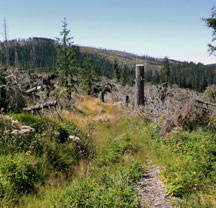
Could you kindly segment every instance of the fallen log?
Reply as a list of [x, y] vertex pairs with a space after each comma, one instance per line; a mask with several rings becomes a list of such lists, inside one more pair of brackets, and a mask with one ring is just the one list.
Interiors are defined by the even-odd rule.
[[26, 112], [31, 111], [43, 110], [44, 108], [48, 108], [54, 106], [58, 105], [57, 104], [57, 101], [51, 101], [53, 102], [49, 102], [42, 104], [35, 105], [28, 108], [23, 108], [23, 111], [28, 111]]

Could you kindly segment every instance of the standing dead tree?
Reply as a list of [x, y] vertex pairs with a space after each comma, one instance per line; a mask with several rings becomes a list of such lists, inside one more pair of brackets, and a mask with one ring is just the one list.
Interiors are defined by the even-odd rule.
[[99, 87], [100, 95], [100, 100], [101, 102], [105, 102], [105, 94], [107, 93], [111, 93], [114, 86], [112, 84], [108, 83], [104, 83], [102, 87]]
[[144, 96], [144, 65], [142, 64], [137, 64], [136, 67], [136, 75], [135, 92], [135, 109], [136, 109], [141, 106], [143, 106], [145, 101]]
[[9, 65], [9, 52], [8, 37], [8, 29], [6, 19], [4, 18], [3, 26], [3, 30], [4, 42], [3, 46], [5, 51], [6, 57], [6, 65]]

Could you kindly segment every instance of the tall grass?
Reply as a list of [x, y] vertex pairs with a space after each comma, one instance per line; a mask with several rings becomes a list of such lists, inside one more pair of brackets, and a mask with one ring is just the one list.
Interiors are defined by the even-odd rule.
[[[136, 186], [138, 180], [149, 164], [158, 165], [162, 167], [161, 179], [167, 184], [167, 190], [170, 194], [182, 198], [175, 206], [185, 208], [205, 207], [209, 208], [214, 207], [215, 193], [215, 183], [216, 177], [215, 134], [202, 130], [195, 132], [180, 132], [171, 134], [165, 138], [160, 137], [157, 130], [152, 124], [144, 122], [139, 118], [115, 105], [110, 103], [102, 104], [98, 99], [85, 96], [76, 104], [77, 112], [71, 112], [65, 111], [61, 112], [62, 121], [47, 118], [43, 119], [34, 116], [23, 114], [11, 115], [23, 124], [32, 126], [36, 131], [31, 136], [16, 138], [17, 142], [10, 142], [6, 145], [5, 140], [10, 139], [14, 141], [14, 138], [4, 137], [0, 136], [0, 161], [8, 160], [14, 171], [18, 176], [24, 170], [28, 170], [26, 174], [28, 183], [23, 179], [13, 176], [11, 181], [7, 171], [0, 175], [0, 193], [3, 207], [68, 207], [129, 207], [140, 207]], [[16, 180], [26, 184], [29, 188], [19, 191], [15, 188], [13, 194], [7, 190], [15, 186]], [[5, 128], [10, 132], [11, 127], [9, 122], [0, 119], [0, 131], [5, 132]], [[81, 139], [78, 143], [69, 140], [69, 135], [75, 135]], [[7, 186], [4, 184], [9, 184], [7, 188], [1, 188]]]
[[[73, 175], [73, 168], [78, 165], [80, 160], [87, 158], [90, 153], [87, 141], [86, 140], [87, 136], [79, 131], [78, 127], [67, 121], [54, 120], [47, 118], [43, 119], [32, 115], [24, 114], [16, 114], [11, 116], [18, 121], [17, 126], [28, 125], [34, 128], [34, 132], [23, 134], [13, 134], [12, 132], [15, 127], [12, 120], [1, 117], [0, 122], [0, 200], [0, 207], [14, 207], [24, 195], [35, 194], [40, 190], [38, 188], [59, 180], [62, 178], [66, 179]], [[79, 138], [78, 142], [69, 139], [69, 135], [77, 136]]]

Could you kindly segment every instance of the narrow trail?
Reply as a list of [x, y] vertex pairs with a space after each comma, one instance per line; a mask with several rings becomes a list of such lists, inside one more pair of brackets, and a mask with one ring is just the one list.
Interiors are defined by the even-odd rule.
[[139, 192], [141, 207], [154, 208], [173, 208], [175, 207], [171, 205], [170, 201], [175, 200], [166, 193], [165, 188], [165, 184], [162, 183], [159, 177], [160, 170], [160, 166], [148, 166], [148, 170], [147, 173], [143, 174], [138, 184], [137, 188]]

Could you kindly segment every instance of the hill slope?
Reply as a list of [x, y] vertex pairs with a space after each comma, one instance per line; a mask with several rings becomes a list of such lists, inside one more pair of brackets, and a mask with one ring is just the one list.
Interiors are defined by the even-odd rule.
[[[89, 47], [82, 47], [81, 45], [79, 60], [80, 64], [80, 68], [82, 68], [83, 62], [87, 55], [91, 55], [98, 71], [99, 76], [104, 76], [110, 79], [114, 79], [113, 62], [116, 59], [120, 66], [121, 74], [124, 74], [124, 68], [126, 68], [126, 72], [130, 85], [134, 83], [134, 70], [136, 62], [145, 64], [146, 82], [157, 84], [165, 82], [165, 75], [162, 70], [163, 66], [162, 60], [147, 56], [140, 56], [130, 53], [113, 50], [101, 49]], [[16, 41], [16, 40], [0, 44], [0, 66], [11, 66], [23, 69], [30, 69], [40, 71], [55, 71], [57, 67], [56, 64], [56, 43], [54, 40], [43, 38], [34, 38], [30, 39]], [[181, 62], [173, 60], [169, 60], [171, 69], [169, 79], [168, 81], [170, 85], [177, 84], [179, 87], [192, 89], [198, 91], [204, 91], [208, 85], [216, 84], [216, 76], [215, 65], [209, 65], [197, 64], [185, 62]]]
[[115, 59], [117, 59], [120, 65], [126, 65], [130, 68], [135, 68], [133, 67], [137, 64], [144, 64], [146, 65], [148, 69], [159, 70], [162, 68], [162, 61], [158, 59], [152, 57], [146, 56], [141, 56], [126, 52], [124, 52], [116, 50], [112, 50], [96, 48], [88, 47], [81, 47], [81, 51], [91, 53], [89, 54], [94, 54], [99, 55], [99, 56], [112, 62], [113, 63]]

